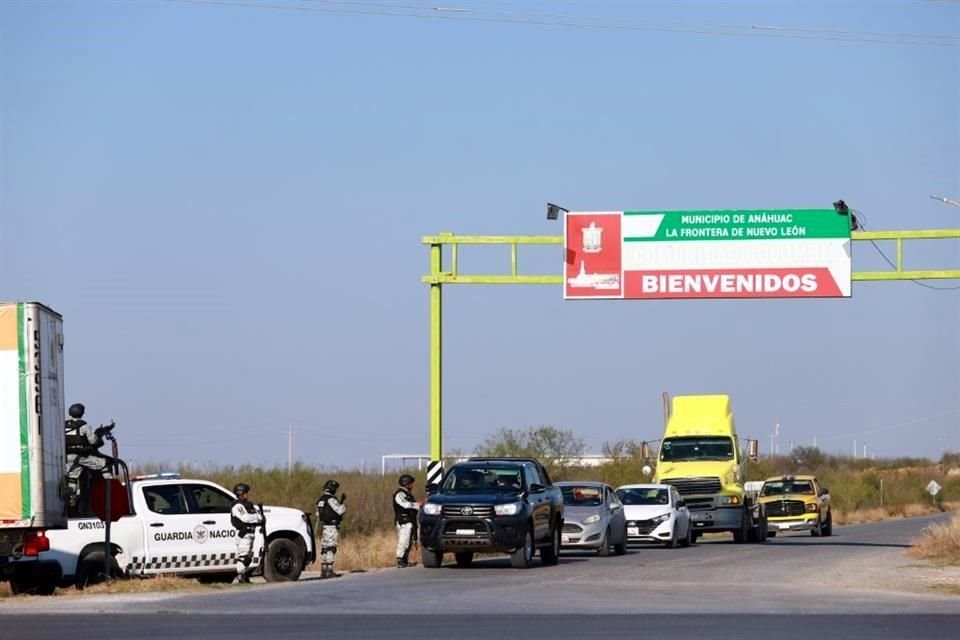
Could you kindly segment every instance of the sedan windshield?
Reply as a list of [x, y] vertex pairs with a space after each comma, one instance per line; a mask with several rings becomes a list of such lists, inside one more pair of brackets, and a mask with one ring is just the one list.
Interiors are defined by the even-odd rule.
[[669, 494], [667, 489], [657, 488], [633, 488], [631, 489], [618, 489], [616, 493], [621, 502], [626, 506], [655, 505], [665, 505], [669, 504]]
[[702, 459], [725, 460], [733, 459], [734, 455], [732, 441], [729, 437], [680, 437], [665, 439], [661, 446], [660, 460], [665, 461], [695, 460]]
[[441, 491], [445, 493], [517, 491], [522, 490], [521, 471], [520, 467], [509, 467], [469, 466], [454, 466], [443, 482]]
[[603, 504], [603, 493], [601, 488], [590, 486], [563, 486], [561, 488], [565, 506], [588, 507], [599, 506]]
[[792, 481], [776, 481], [766, 482], [761, 491], [761, 496], [769, 496], [789, 494], [801, 494], [812, 495], [815, 493], [811, 482], [806, 480], [796, 480]]

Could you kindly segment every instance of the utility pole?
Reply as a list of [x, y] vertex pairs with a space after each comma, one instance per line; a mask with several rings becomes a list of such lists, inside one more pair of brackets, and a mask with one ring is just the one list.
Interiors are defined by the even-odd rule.
[[857, 458], [857, 445], [855, 437], [853, 440], [853, 459], [856, 460]]
[[867, 445], [864, 441], [863, 446], [863, 453], [862, 457], [863, 459], [867, 459]]
[[292, 472], [292, 423], [288, 425], [288, 477], [290, 477]]

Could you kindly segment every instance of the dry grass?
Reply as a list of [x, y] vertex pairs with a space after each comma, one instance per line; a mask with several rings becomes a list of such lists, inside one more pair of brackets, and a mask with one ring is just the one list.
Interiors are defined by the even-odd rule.
[[[67, 596], [93, 595], [123, 593], [123, 594], [156, 592], [203, 591], [214, 589], [221, 589], [229, 586], [222, 584], [201, 584], [196, 579], [163, 576], [149, 578], [122, 580], [115, 580], [108, 583], [89, 586], [82, 591], [71, 587], [57, 589], [54, 595]], [[0, 583], [0, 598], [15, 597], [10, 588], [9, 583]]]
[[947, 524], [934, 524], [927, 527], [922, 535], [916, 542], [909, 552], [911, 556], [932, 561], [939, 564], [950, 565], [960, 565], [960, 513]]
[[939, 513], [943, 510], [955, 510], [960, 509], [960, 503], [948, 502], [935, 507], [929, 503], [921, 504], [916, 503], [880, 508], [872, 508], [860, 509], [848, 512], [839, 510], [834, 510], [834, 524], [839, 525], [861, 524], [901, 518], [915, 517]]

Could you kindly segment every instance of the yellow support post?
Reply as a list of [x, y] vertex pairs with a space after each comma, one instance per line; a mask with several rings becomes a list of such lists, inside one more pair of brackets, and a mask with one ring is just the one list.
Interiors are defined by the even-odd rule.
[[443, 470], [442, 457], [442, 283], [440, 279], [442, 272], [442, 253], [443, 245], [439, 243], [432, 243], [430, 253], [431, 263], [430, 308], [430, 460], [427, 471], [427, 485], [439, 482]]

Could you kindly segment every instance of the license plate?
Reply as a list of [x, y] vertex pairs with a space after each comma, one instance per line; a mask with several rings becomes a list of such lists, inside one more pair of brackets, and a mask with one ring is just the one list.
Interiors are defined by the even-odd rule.
[[636, 527], [628, 527], [627, 530], [627, 535], [630, 536], [638, 536], [639, 534], [639, 529]]
[[569, 543], [570, 537], [569, 539], [569, 535], [565, 534], [562, 534], [561, 538], [561, 542], [564, 543]]
[[788, 524], [779, 524], [779, 528], [782, 530], [786, 529], [790, 529], [790, 525]]
[[457, 529], [456, 532], [457, 535], [466, 536], [471, 536], [475, 534], [475, 531], [472, 529]]

